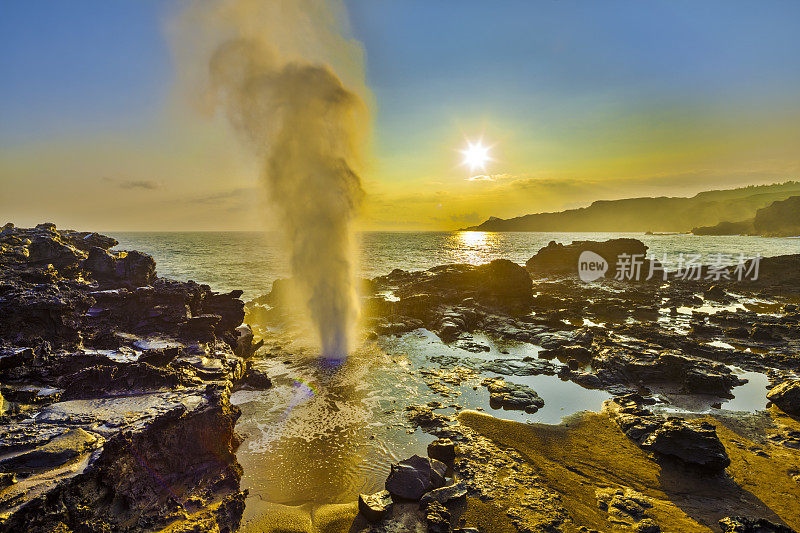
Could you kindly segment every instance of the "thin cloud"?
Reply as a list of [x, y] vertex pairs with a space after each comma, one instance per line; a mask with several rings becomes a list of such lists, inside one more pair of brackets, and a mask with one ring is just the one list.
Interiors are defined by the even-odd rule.
[[151, 180], [126, 180], [122, 181], [118, 184], [120, 188], [125, 189], [136, 189], [155, 190], [160, 188], [160, 184], [158, 182]]
[[519, 177], [509, 174], [494, 174], [492, 175], [477, 175], [466, 178], [465, 177], [465, 181], [489, 181], [491, 182], [505, 180], [516, 178]]
[[190, 200], [191, 202], [198, 203], [216, 203], [239, 202], [245, 200], [250, 199], [259, 194], [260, 190], [254, 187], [246, 187], [244, 188], [238, 188], [211, 194]]
[[162, 185], [158, 182], [153, 180], [138, 180], [120, 179], [108, 177], [101, 179], [105, 182], [110, 183], [120, 188], [129, 190], [132, 189], [153, 190], [160, 189]]

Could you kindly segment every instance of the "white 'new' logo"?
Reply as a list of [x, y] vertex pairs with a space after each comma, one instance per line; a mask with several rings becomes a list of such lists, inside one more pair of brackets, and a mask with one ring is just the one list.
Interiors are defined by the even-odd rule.
[[580, 253], [578, 264], [578, 270], [579, 278], [585, 282], [590, 282], [598, 279], [604, 276], [608, 269], [608, 262], [597, 253], [587, 250]]

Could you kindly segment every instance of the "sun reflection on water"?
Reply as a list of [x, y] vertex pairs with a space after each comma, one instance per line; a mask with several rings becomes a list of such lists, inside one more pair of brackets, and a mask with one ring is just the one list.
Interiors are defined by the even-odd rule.
[[457, 232], [453, 234], [453, 238], [455, 246], [455, 258], [459, 263], [480, 264], [486, 263], [501, 256], [498, 245], [498, 235], [492, 232], [472, 231]]

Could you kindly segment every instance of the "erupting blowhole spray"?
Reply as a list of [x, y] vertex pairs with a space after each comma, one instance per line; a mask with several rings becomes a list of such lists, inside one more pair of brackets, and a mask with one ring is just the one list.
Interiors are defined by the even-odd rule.
[[[347, 354], [358, 312], [355, 284], [353, 221], [364, 194], [358, 173], [359, 153], [368, 121], [367, 107], [360, 96], [347, 88], [328, 65], [311, 63], [301, 58], [285, 58], [271, 41], [269, 33], [252, 30], [253, 18], [246, 16], [248, 9], [259, 9], [259, 2], [233, 0], [228, 3], [241, 23], [224, 42], [214, 50], [209, 62], [209, 81], [217, 105], [224, 110], [237, 133], [260, 158], [263, 185], [281, 223], [295, 284], [305, 299], [310, 317], [318, 333], [322, 357], [342, 360]], [[288, 2], [280, 2], [289, 10], [296, 8]]]

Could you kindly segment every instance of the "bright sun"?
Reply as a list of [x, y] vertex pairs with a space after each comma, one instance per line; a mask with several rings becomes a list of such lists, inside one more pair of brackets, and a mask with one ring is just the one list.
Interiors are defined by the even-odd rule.
[[471, 171], [482, 170], [485, 168], [487, 162], [491, 160], [489, 153], [489, 147], [483, 145], [482, 140], [480, 140], [474, 143], [467, 141], [467, 148], [461, 151], [464, 157], [462, 164], [469, 166]]

